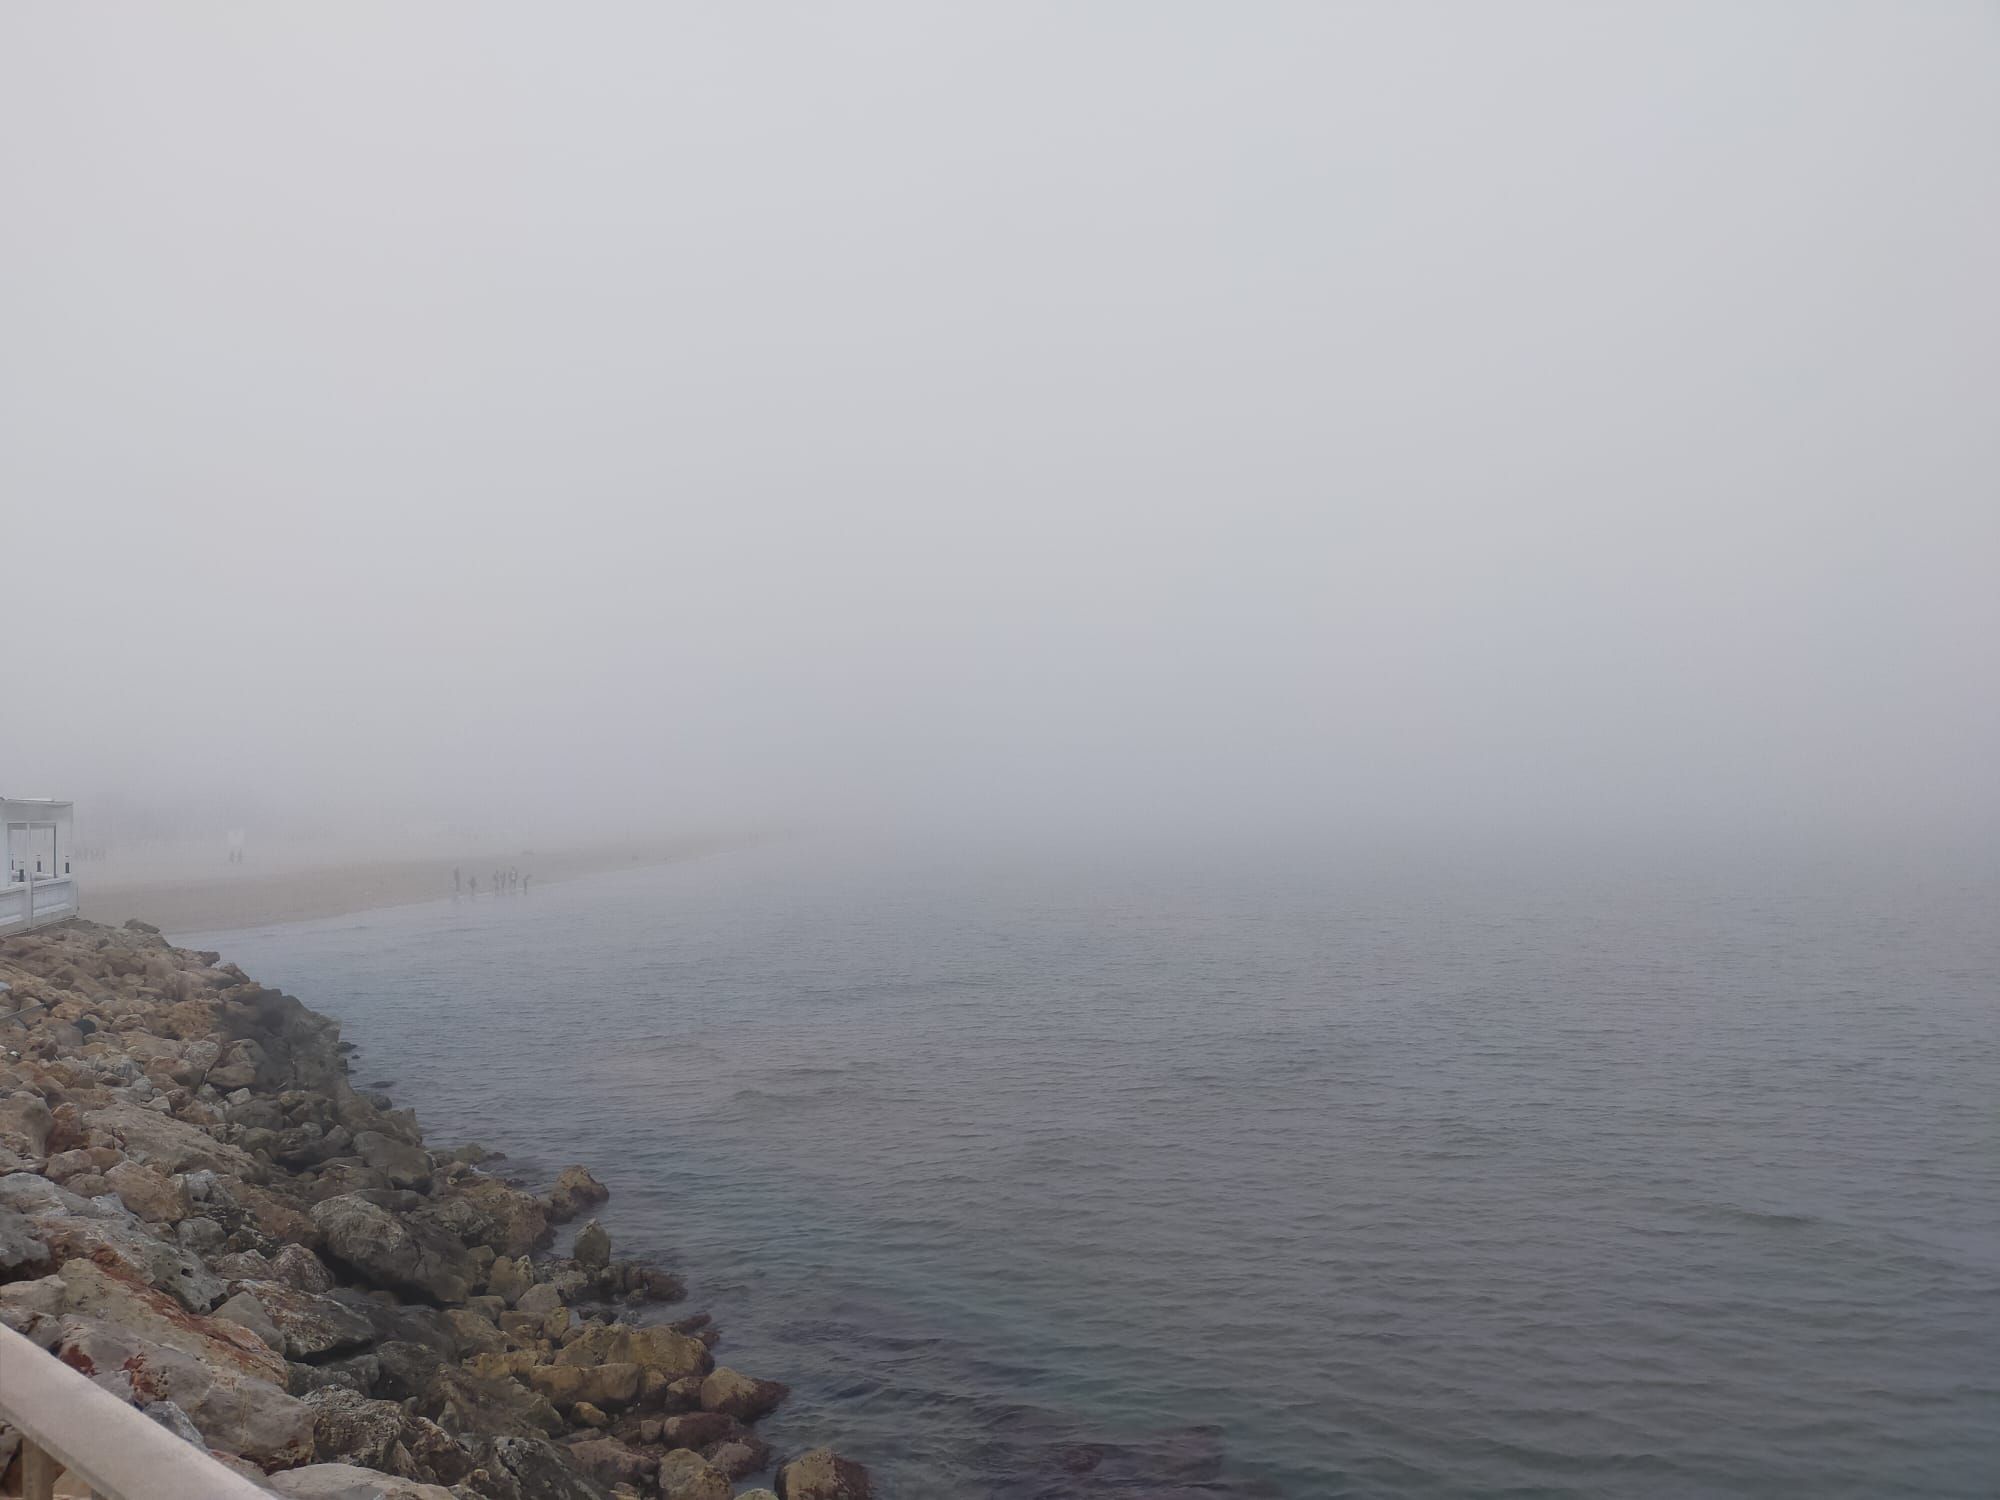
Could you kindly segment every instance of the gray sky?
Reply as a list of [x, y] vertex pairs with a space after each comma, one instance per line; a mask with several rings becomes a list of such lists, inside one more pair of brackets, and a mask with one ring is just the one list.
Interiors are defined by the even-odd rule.
[[15, 3], [0, 18], [0, 580], [7, 606], [0, 782], [8, 791], [284, 811], [386, 798], [412, 815], [470, 815], [559, 792], [585, 817], [891, 821], [1496, 824], [1908, 828], [2000, 827], [2000, 8], [1973, 3], [730, 5]]

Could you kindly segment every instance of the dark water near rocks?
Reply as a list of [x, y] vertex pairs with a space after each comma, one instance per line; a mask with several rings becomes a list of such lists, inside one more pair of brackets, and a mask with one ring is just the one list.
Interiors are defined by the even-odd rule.
[[1993, 1496], [2000, 1488], [2000, 885], [1991, 866], [1537, 862], [1358, 859], [951, 860], [783, 849], [584, 880], [534, 892], [201, 939], [344, 1022], [359, 1084], [389, 1078], [440, 1143], [476, 1137], [532, 1173], [582, 1159], [615, 1189], [603, 1218], [619, 1245], [674, 1261], [726, 1330], [725, 1359], [796, 1388], [765, 1433], [785, 1447], [831, 1439], [872, 1466], [889, 1496]]

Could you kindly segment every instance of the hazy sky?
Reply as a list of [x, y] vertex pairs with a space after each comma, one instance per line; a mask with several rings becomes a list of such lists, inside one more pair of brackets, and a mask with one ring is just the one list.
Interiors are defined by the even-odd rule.
[[284, 814], [387, 797], [405, 813], [474, 816], [557, 795], [582, 818], [1069, 822], [1097, 816], [1247, 826], [1455, 821], [1587, 826], [2000, 827], [2000, 7], [1940, 0], [1831, 3], [803, 5], [11, 3], [0, 12], [0, 788]]

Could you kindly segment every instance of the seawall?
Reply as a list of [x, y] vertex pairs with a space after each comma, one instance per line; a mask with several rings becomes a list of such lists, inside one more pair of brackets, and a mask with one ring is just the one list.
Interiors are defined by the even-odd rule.
[[[718, 1332], [705, 1315], [680, 1312], [681, 1283], [661, 1269], [617, 1256], [595, 1220], [578, 1231], [569, 1257], [548, 1255], [556, 1225], [583, 1216], [607, 1193], [581, 1165], [537, 1191], [481, 1168], [478, 1147], [430, 1151], [414, 1114], [350, 1084], [337, 1024], [208, 953], [175, 948], [141, 921], [114, 928], [81, 921], [1, 940], [0, 1053], [0, 1320], [149, 1416], [279, 1494], [328, 1500], [606, 1500], [611, 1497], [726, 1500], [768, 1477], [781, 1500], [867, 1500], [866, 1471], [824, 1448], [781, 1459], [757, 1436], [755, 1423], [785, 1398], [785, 1386], [717, 1363]], [[19, 1442], [0, 1425], [0, 1475]]]

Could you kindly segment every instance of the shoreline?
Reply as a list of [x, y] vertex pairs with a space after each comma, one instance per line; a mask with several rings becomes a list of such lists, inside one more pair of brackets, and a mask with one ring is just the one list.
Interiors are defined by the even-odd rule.
[[511, 866], [530, 876], [534, 886], [551, 885], [588, 875], [671, 864], [750, 846], [760, 835], [705, 834], [506, 855], [490, 851], [368, 863], [353, 857], [280, 866], [249, 865], [136, 875], [79, 873], [83, 918], [112, 927], [138, 918], [170, 934], [236, 931], [418, 904], [452, 897], [454, 869], [482, 882], [481, 899], [492, 870]]
[[[866, 1470], [822, 1447], [781, 1460], [753, 1429], [789, 1390], [717, 1363], [720, 1335], [707, 1315], [665, 1312], [686, 1294], [677, 1276], [618, 1255], [595, 1218], [581, 1225], [566, 1255], [551, 1255], [556, 1227], [584, 1217], [610, 1194], [583, 1166], [568, 1166], [540, 1192], [480, 1169], [481, 1147], [429, 1150], [414, 1112], [353, 1084], [338, 1024], [207, 952], [176, 948], [143, 921], [115, 928], [80, 919], [0, 940], [10, 1022], [0, 1056], [0, 1321], [230, 1467], [298, 1500], [730, 1500], [740, 1483], [767, 1480], [739, 1500], [870, 1500]], [[0, 1477], [18, 1465], [19, 1438], [0, 1423]]]

